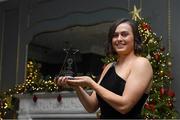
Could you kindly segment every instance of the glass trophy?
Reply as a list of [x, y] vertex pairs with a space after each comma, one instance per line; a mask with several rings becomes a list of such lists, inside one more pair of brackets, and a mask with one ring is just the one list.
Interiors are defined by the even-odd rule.
[[75, 76], [77, 71], [76, 58], [76, 53], [80, 52], [79, 51], [78, 49], [74, 49], [70, 48], [68, 49], [64, 49], [64, 50], [66, 53], [65, 58], [63, 62], [63, 64], [59, 73], [59, 76], [71, 76], [71, 77]]

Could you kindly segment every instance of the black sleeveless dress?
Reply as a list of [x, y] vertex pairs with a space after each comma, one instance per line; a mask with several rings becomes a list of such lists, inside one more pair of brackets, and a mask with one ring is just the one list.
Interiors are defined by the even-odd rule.
[[[117, 111], [106, 102], [97, 94], [96, 93], [99, 104], [101, 112], [101, 114], [100, 118], [105, 119], [141, 119], [141, 111], [144, 104], [148, 96], [148, 94], [143, 94], [143, 95], [137, 103], [131, 110], [131, 111], [126, 114], [121, 114], [121, 113]], [[126, 82], [126, 81], [121, 78], [121, 77], [116, 74], [115, 69], [115, 65], [113, 64], [107, 72], [103, 79], [102, 80], [100, 84], [100, 85], [109, 90], [121, 96], [122, 96]]]

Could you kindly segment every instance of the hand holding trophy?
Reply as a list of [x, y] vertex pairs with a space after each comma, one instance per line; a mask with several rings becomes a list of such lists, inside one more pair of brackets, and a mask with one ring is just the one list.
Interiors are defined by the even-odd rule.
[[76, 72], [77, 67], [75, 62], [76, 62], [75, 58], [75, 54], [80, 51], [78, 49], [74, 49], [68, 48], [70, 49], [64, 49], [64, 50], [66, 53], [66, 55], [62, 66], [58, 76], [56, 77], [55, 77], [54, 81], [57, 85], [62, 86], [66, 88], [73, 87], [69, 85], [68, 86], [67, 80], [74, 80], [74, 77], [72, 77], [76, 75], [75, 70]]

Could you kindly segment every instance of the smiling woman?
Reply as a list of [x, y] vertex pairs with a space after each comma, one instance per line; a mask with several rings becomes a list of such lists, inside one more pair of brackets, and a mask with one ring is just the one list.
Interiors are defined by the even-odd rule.
[[[56, 84], [60, 86], [68, 85], [75, 89], [78, 96], [81, 102], [85, 109], [89, 112], [95, 112], [99, 107], [101, 111], [101, 119], [108, 119], [138, 119], [142, 118], [141, 114], [141, 110], [144, 104], [148, 97], [150, 90], [152, 81], [153, 71], [149, 60], [144, 57], [140, 56], [141, 48], [141, 40], [140, 36], [138, 32], [138, 28], [134, 21], [127, 19], [122, 19], [114, 22], [110, 27], [108, 35], [107, 47], [106, 52], [107, 56], [111, 56], [113, 55], [117, 57], [117, 60], [108, 64], [104, 69], [102, 73], [98, 83], [94, 81], [88, 76], [77, 76], [72, 80], [67, 76], [62, 76], [55, 78]], [[91, 88], [94, 90], [92, 94], [87, 94], [84, 89], [86, 86]]]

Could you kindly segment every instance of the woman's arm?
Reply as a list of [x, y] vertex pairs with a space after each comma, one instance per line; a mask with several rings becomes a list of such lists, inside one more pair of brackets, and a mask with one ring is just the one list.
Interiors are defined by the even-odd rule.
[[115, 109], [123, 114], [124, 114], [130, 111], [132, 108], [138, 101], [145, 92], [148, 86], [150, 85], [153, 73], [152, 68], [148, 60], [144, 58], [140, 58], [135, 61], [135, 64], [133, 64], [131, 72], [128, 78], [127, 77], [125, 88], [122, 96], [120, 96], [106, 89], [101, 86], [94, 83], [92, 83], [92, 86], [95, 91], [108, 103]]
[[95, 112], [98, 108], [98, 102], [96, 97], [96, 93], [93, 91], [94, 92], [90, 95], [80, 86], [78, 86], [74, 88], [80, 101], [86, 110], [86, 111], [90, 113]]

